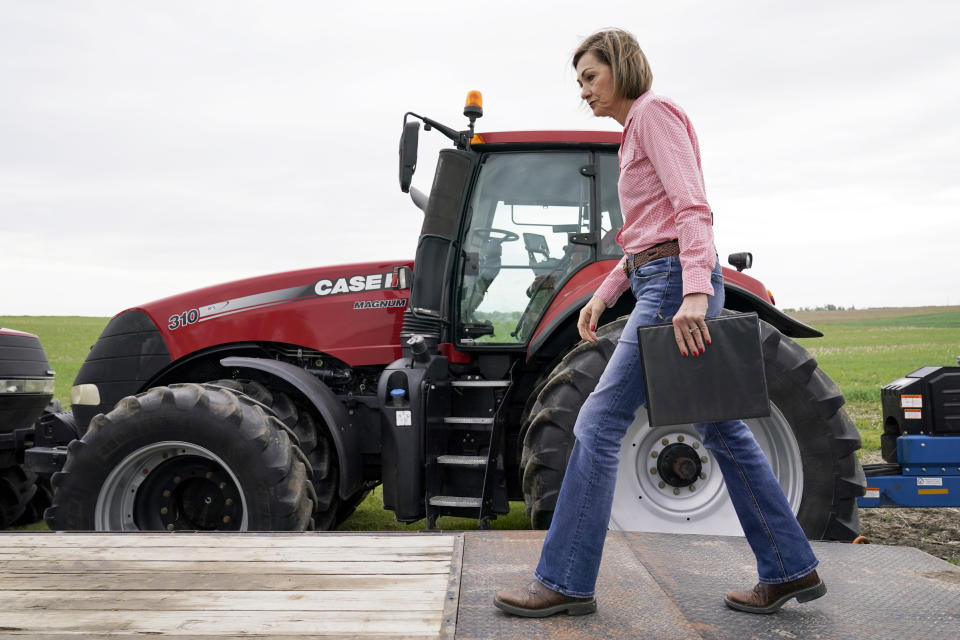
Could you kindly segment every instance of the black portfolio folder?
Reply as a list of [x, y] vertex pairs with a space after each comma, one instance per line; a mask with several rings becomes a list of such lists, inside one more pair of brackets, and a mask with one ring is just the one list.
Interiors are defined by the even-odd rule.
[[669, 323], [639, 327], [638, 335], [643, 367], [650, 427], [690, 423], [713, 422], [743, 418], [770, 416], [770, 410], [760, 341], [759, 324], [756, 312], [720, 316], [706, 320], [712, 343], [702, 355], [683, 357], [676, 343], [673, 325]]

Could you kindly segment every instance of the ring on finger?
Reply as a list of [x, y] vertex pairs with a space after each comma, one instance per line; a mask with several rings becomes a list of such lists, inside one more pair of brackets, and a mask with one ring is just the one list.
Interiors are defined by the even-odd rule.
[[694, 327], [689, 329], [689, 332], [692, 334], [701, 330], [700, 329], [699, 327]]

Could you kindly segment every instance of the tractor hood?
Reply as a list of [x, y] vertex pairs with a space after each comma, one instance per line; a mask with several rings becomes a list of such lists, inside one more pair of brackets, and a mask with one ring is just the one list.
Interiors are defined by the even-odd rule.
[[399, 334], [409, 294], [412, 261], [398, 260], [323, 267], [274, 274], [212, 286], [165, 298], [127, 310], [124, 314], [135, 310], [145, 313], [159, 330], [173, 360], [209, 348], [236, 342], [267, 342], [289, 344], [321, 351], [353, 366], [386, 363], [400, 357]]

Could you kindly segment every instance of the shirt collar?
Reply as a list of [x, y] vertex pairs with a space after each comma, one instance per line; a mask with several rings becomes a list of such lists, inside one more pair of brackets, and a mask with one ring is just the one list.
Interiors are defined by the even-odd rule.
[[624, 126], [624, 134], [630, 129], [632, 121], [640, 111], [641, 106], [647, 101], [654, 96], [654, 93], [649, 89], [642, 94], [635, 100], [630, 109]]

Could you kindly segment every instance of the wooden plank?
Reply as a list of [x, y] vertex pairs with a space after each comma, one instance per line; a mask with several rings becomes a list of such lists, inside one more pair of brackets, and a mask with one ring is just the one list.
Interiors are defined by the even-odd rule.
[[367, 536], [307, 533], [280, 535], [233, 534], [219, 533], [173, 533], [163, 534], [141, 533], [83, 534], [50, 533], [46, 534], [23, 534], [0, 531], [0, 548], [36, 547], [41, 548], [86, 547], [95, 548], [151, 547], [258, 548], [276, 548], [280, 546], [287, 548], [433, 548], [452, 549], [457, 535], [373, 535]]
[[192, 611], [45, 611], [41, 616], [36, 612], [4, 612], [1, 629], [5, 633], [33, 634], [38, 633], [148, 633], [169, 636], [204, 634], [226, 636], [236, 636], [252, 634], [304, 634], [310, 637], [329, 635], [348, 635], [352, 637], [371, 634], [436, 636], [440, 625], [441, 611], [323, 612], [317, 611], [283, 612], [238, 611], [211, 613]]
[[106, 548], [92, 550], [83, 548], [29, 548], [0, 550], [0, 561], [29, 560], [41, 561], [100, 560], [191, 562], [316, 562], [339, 561], [368, 562], [393, 561], [401, 562], [416, 561], [449, 560], [453, 549], [424, 549], [380, 548], [346, 549], [324, 548], [307, 549], [273, 548], [184, 548], [162, 547], [132, 548]]
[[[134, 637], [140, 638], [157, 636], [151, 632], [133, 632], [115, 631], [107, 633], [93, 632], [84, 632], [72, 633], [62, 632], [54, 634], [43, 633], [7, 631], [0, 626], [1, 638], [29, 638], [29, 640], [64, 640], [68, 638], [75, 638], [79, 640], [115, 640]], [[437, 635], [433, 633], [410, 635], [400, 632], [376, 633], [369, 632], [362, 635], [333, 634], [333, 637], [357, 639], [412, 640], [423, 640], [427, 638], [436, 639]], [[311, 637], [310, 634], [281, 634], [269, 633], [243, 633], [241, 637], [245, 639], [249, 638], [271, 640], [305, 640]], [[174, 637], [178, 640], [215, 640], [222, 636], [206, 634], [201, 635], [188, 633], [178, 634]]]
[[219, 562], [215, 560], [207, 561], [144, 561], [100, 560], [50, 561], [44, 562], [39, 566], [34, 560], [0, 560], [0, 574], [34, 573], [87, 572], [96, 573], [157, 572], [166, 571], [184, 574], [196, 572], [208, 572], [244, 574], [259, 573], [328, 574], [412, 574], [431, 573], [446, 574], [449, 569], [449, 560], [423, 561], [386, 561], [370, 562], [348, 561], [312, 562]]
[[459, 534], [451, 558], [447, 588], [444, 603], [442, 622], [439, 637], [443, 640], [454, 640], [456, 632], [456, 625], [459, 607], [461, 579], [464, 545], [464, 534]]
[[443, 574], [382, 574], [352, 575], [348, 574], [302, 575], [259, 573], [240, 576], [235, 573], [217, 573], [214, 566], [210, 572], [185, 575], [173, 572], [125, 573], [44, 573], [0, 574], [0, 597], [4, 597], [3, 592], [9, 590], [118, 590], [132, 591], [153, 590], [207, 590], [220, 591], [243, 590], [292, 590], [297, 591], [360, 590], [436, 590], [446, 588], [449, 578]]
[[[45, 612], [62, 610], [67, 611], [242, 611], [438, 611], [442, 606], [447, 589], [413, 591], [381, 590], [372, 589], [363, 591], [255, 591], [147, 591], [129, 592], [121, 590], [81, 591], [5, 591], [0, 602], [0, 612], [39, 610]], [[0, 614], [0, 622], [7, 617]]]
[[[150, 632], [132, 632], [116, 631], [108, 633], [90, 632], [69, 633], [63, 632], [53, 634], [29, 632], [11, 632], [3, 630], [0, 638], [29, 638], [29, 640], [63, 640], [71, 638], [78, 640], [115, 640], [129, 638], [160, 637]], [[332, 634], [327, 637], [340, 638], [380, 640], [423, 640], [427, 638], [436, 639], [437, 635], [433, 633], [410, 635], [398, 632], [380, 633], [369, 632], [362, 635], [348, 634]], [[305, 640], [311, 638], [308, 634], [248, 633], [244, 633], [239, 637], [269, 640]], [[178, 640], [215, 640], [226, 636], [203, 634], [179, 633], [174, 637]]]

